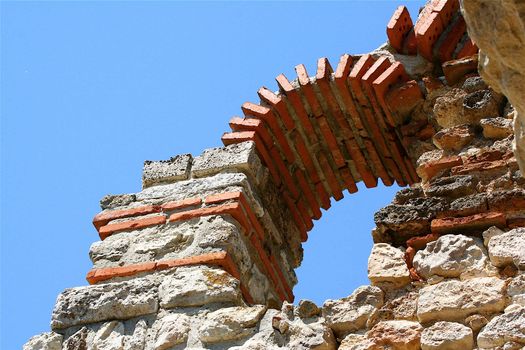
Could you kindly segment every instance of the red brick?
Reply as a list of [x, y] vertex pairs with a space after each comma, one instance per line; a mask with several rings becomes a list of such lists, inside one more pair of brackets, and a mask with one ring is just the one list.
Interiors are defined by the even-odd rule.
[[373, 188], [377, 186], [377, 178], [372, 172], [369, 166], [367, 161], [362, 154], [358, 145], [355, 139], [352, 138], [345, 141], [348, 150], [361, 177], [367, 188]]
[[403, 46], [402, 53], [406, 55], [416, 55], [418, 50], [417, 45], [417, 39], [415, 35], [415, 28], [413, 27], [407, 34], [405, 39], [403, 43]]
[[416, 250], [417, 251], [425, 248], [428, 243], [437, 240], [440, 236], [439, 234], [435, 233], [431, 233], [424, 236], [419, 236], [410, 238], [406, 243], [408, 247], [410, 247]]
[[337, 167], [341, 167], [345, 165], [346, 161], [343, 156], [339, 148], [337, 140], [334, 135], [327, 121], [326, 117], [322, 116], [317, 118], [320, 130], [324, 138], [324, 141], [328, 147], [330, 151], [335, 163]]
[[307, 230], [302, 218], [294, 202], [291, 198], [287, 193], [283, 193], [283, 197], [289, 209], [293, 219], [297, 227], [300, 234], [300, 238], [303, 243], [307, 240]]
[[422, 165], [418, 169], [418, 173], [421, 172], [423, 177], [427, 179], [431, 179], [441, 171], [449, 169], [459, 165], [463, 164], [462, 159], [457, 156], [447, 156], [449, 157], [444, 157], [436, 161], [432, 161]]
[[241, 193], [240, 197], [240, 202], [243, 209], [244, 215], [246, 217], [247, 221], [249, 221], [252, 227], [260, 239], [264, 241], [265, 237], [265, 232], [259, 221], [257, 217], [253, 211], [252, 208], [247, 201], [245, 195]]
[[193, 198], [188, 198], [183, 200], [168, 202], [161, 205], [163, 211], [169, 211], [181, 209], [191, 207], [199, 206], [203, 203], [202, 202], [201, 198], [197, 197], [191, 197]]
[[246, 220], [242, 214], [242, 209], [239, 202], [223, 204], [215, 206], [201, 208], [175, 213], [170, 215], [168, 221], [171, 222], [176, 222], [190, 220], [196, 218], [205, 216], [222, 215], [231, 215], [246, 231], [250, 231], [251, 226]]
[[318, 176], [317, 170], [313, 162], [310, 152], [307, 148], [302, 138], [299, 134], [295, 133], [292, 137], [294, 141], [297, 152], [306, 170], [309, 177], [314, 184], [320, 181], [319, 174]]
[[387, 31], [388, 40], [390, 44], [397, 52], [402, 53], [403, 47], [403, 43], [407, 35], [410, 31], [412, 29], [413, 25], [408, 9], [404, 6], [399, 6], [394, 13], [387, 26]]
[[390, 186], [393, 184], [393, 180], [388, 173], [380, 158], [378, 154], [373, 147], [372, 141], [368, 139], [363, 139], [363, 141], [367, 150], [373, 150], [368, 152], [371, 161], [377, 174], [382, 181], [385, 186]]
[[242, 195], [242, 192], [238, 191], [234, 191], [236, 192], [228, 192], [210, 195], [205, 198], [205, 204], [215, 204], [224, 202], [232, 200], [239, 201]]
[[149, 205], [127, 209], [106, 211], [100, 213], [95, 216], [93, 220], [93, 224], [97, 230], [101, 227], [105, 225], [112, 220], [130, 217], [140, 216], [160, 212], [161, 210], [160, 206], [156, 205]]
[[490, 161], [475, 163], [471, 163], [455, 167], [451, 169], [451, 174], [456, 175], [461, 175], [468, 174], [474, 172], [479, 172], [499, 170], [506, 169], [509, 163], [507, 160], [499, 160], [495, 161]]
[[347, 84], [347, 79], [350, 73], [352, 66], [353, 58], [347, 54], [341, 56], [341, 58], [335, 73], [334, 78], [335, 85], [338, 92], [341, 97], [344, 107], [347, 113], [351, 118], [354, 123], [355, 127], [359, 130], [364, 130], [364, 125], [358, 112], [352, 96], [350, 92], [349, 88]]
[[415, 248], [409, 246], [406, 250], [404, 256], [405, 261], [409, 269], [413, 267], [413, 260], [417, 251], [416, 250]]
[[468, 74], [473, 72], [477, 72], [478, 59], [476, 54], [476, 56], [454, 60], [448, 61], [442, 64], [443, 72], [447, 81], [448, 85], [453, 85], [461, 80]]
[[511, 218], [507, 219], [507, 227], [511, 229], [523, 227], [525, 227], [525, 218], [514, 218], [510, 219]]
[[387, 92], [397, 84], [408, 81], [408, 76], [405, 71], [404, 67], [401, 62], [396, 62], [388, 68], [378, 77], [374, 80], [372, 84], [379, 103], [381, 106], [391, 125], [397, 125], [398, 123], [394, 119], [386, 103], [385, 98]]
[[321, 202], [321, 208], [328, 210], [331, 206], [330, 198], [323, 184], [324, 183], [318, 182], [320, 183], [315, 184], [316, 192]]
[[[498, 150], [487, 150], [480, 153], [471, 155], [467, 157], [465, 163], [470, 163], [483, 162], [500, 160], [504, 158], [504, 153]], [[512, 156], [512, 152], [508, 152], [511, 154]]]
[[419, 54], [425, 58], [429, 61], [433, 61], [433, 47], [436, 42], [443, 31], [444, 27], [439, 13], [435, 12], [432, 12], [426, 16], [421, 16], [418, 22], [415, 27], [415, 34], [416, 36]]
[[289, 131], [295, 128], [295, 123], [292, 118], [287, 109], [286, 105], [281, 96], [276, 95], [276, 94], [264, 87], [262, 87], [258, 90], [258, 94], [262, 101], [263, 101], [275, 109], [280, 118], [284, 125]]
[[388, 91], [385, 97], [385, 101], [388, 108], [395, 115], [399, 117], [393, 118], [396, 124], [401, 124], [404, 122], [405, 118], [409, 116], [411, 112], [418, 104], [422, 102], [424, 98], [418, 83], [414, 80], [411, 80], [401, 85], [393, 88]]
[[471, 38], [467, 38], [467, 39], [463, 45], [464, 46], [460, 49], [455, 58], [458, 59], [469, 57], [478, 53], [479, 50], [477, 46], [473, 41]]
[[323, 167], [326, 180], [330, 188], [332, 197], [337, 201], [343, 199], [343, 194], [338, 181], [326, 157], [323, 153], [319, 153], [317, 157], [321, 167], [322, 169]]
[[344, 182], [349, 193], [356, 193], [358, 190], [354, 179], [349, 168], [345, 167], [344, 168], [340, 168], [339, 171], [340, 175]]
[[311, 213], [312, 217], [317, 220], [321, 217], [322, 214], [320, 210], [320, 203], [318, 203], [314, 193], [307, 182], [305, 178], [301, 169], [297, 169], [295, 172], [295, 178], [305, 198]]
[[445, 39], [443, 40], [438, 49], [438, 55], [440, 62], [444, 62], [452, 59], [455, 50], [461, 39], [465, 33], [466, 29], [466, 23], [461, 15], [453, 24]]
[[304, 205], [302, 200], [299, 199], [295, 204], [302, 218], [306, 228], [308, 232], [309, 231], [313, 228], [313, 223], [312, 219], [309, 215], [305, 205]]
[[251, 118], [247, 118], [233, 117], [229, 123], [231, 129], [236, 132], [243, 131], [254, 131], [256, 135], [260, 137], [262, 141], [266, 144], [273, 144], [273, 141], [270, 135], [263, 122], [259, 119]]
[[481, 213], [463, 217], [454, 217], [432, 220], [431, 225], [431, 229], [433, 233], [445, 234], [449, 233], [458, 232], [480, 231], [491, 226], [504, 227], [506, 226], [506, 218], [504, 214], [499, 212], [491, 212], [487, 213]]
[[286, 158], [288, 162], [293, 163], [295, 159], [295, 157], [281, 128], [278, 123], [277, 119], [273, 113], [269, 108], [254, 104], [249, 102], [245, 102], [241, 107], [245, 116], [253, 116], [259, 118], [265, 122], [269, 127], [275, 138], [276, 143], [278, 144]]
[[286, 281], [286, 280], [281, 270], [277, 261], [273, 255], [270, 255], [270, 259], [273, 266], [278, 275], [278, 276], [282, 283], [282, 285], [287, 295], [287, 299], [289, 302], [293, 302], [294, 298], [293, 292]]
[[445, 27], [449, 22], [450, 22], [455, 12], [459, 11], [459, 0], [440, 0], [438, 1], [434, 1], [431, 6], [433, 11], [438, 13]]
[[148, 227], [153, 226], [161, 225], [166, 223], [166, 219], [165, 215], [160, 215], [158, 216], [148, 217], [146, 218], [110, 224], [100, 227], [99, 231], [99, 235], [102, 240], [113, 234], [124, 231], [136, 230]]
[[308, 74], [304, 65], [300, 64], [295, 67], [302, 93], [303, 93], [312, 111], [313, 116], [318, 117], [323, 115], [323, 111], [314, 91], [311, 83]]
[[146, 263], [142, 263], [124, 266], [95, 269], [91, 270], [86, 277], [86, 280], [91, 284], [95, 284], [102, 281], [118, 277], [123, 277], [132, 276], [140, 273], [147, 272], [155, 272], [156, 262], [146, 262]]
[[286, 189], [295, 200], [299, 197], [299, 192], [291, 176], [290, 172], [286, 166], [279, 153], [275, 147], [269, 151], [272, 158], [276, 165], [276, 167], [282, 179], [282, 183], [284, 184]]

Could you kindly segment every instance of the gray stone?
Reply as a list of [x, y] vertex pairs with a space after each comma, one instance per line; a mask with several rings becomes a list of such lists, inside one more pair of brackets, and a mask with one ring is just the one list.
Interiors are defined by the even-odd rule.
[[148, 328], [145, 320], [141, 319], [136, 323], [132, 334], [128, 338], [125, 344], [124, 350], [144, 350], [146, 343], [146, 339]]
[[252, 140], [223, 147], [207, 149], [200, 155], [194, 159], [192, 167], [192, 177], [205, 177], [222, 172], [242, 172], [252, 177], [257, 182], [262, 179], [262, 165], [257, 154], [255, 144]]
[[508, 295], [511, 299], [511, 304], [521, 305], [519, 306], [525, 307], [525, 275], [520, 275], [514, 278], [513, 278], [508, 287], [507, 292]]
[[327, 300], [324, 304], [322, 310], [322, 314], [325, 319], [327, 324], [334, 332], [338, 338], [342, 338], [346, 334], [365, 328], [369, 319], [383, 304], [384, 294], [380, 288], [373, 286], [361, 286], [354, 291], [350, 296], [337, 300]]
[[435, 320], [454, 321], [458, 321], [463, 319], [472, 314], [479, 313], [490, 313], [501, 312], [505, 306], [505, 300], [504, 295], [506, 282], [495, 277], [482, 277], [480, 278], [475, 278], [464, 281], [451, 280], [424, 287], [419, 292], [417, 315], [420, 322], [425, 323]]
[[125, 331], [124, 326], [121, 322], [115, 321], [104, 323], [96, 333], [92, 342], [92, 350], [124, 350]]
[[156, 350], [164, 350], [187, 341], [190, 328], [190, 319], [187, 315], [175, 313], [173, 314], [169, 314], [154, 323], [152, 327], [153, 334], [156, 334], [153, 349]]
[[429, 196], [455, 198], [462, 197], [475, 194], [476, 192], [477, 179], [470, 175], [454, 175], [456, 176], [443, 177], [431, 182], [425, 191], [425, 195]]
[[266, 307], [262, 305], [257, 305], [252, 307], [237, 307], [223, 308], [208, 314], [205, 321], [203, 321], [198, 331], [200, 340], [206, 343], [215, 343], [240, 339], [253, 335], [256, 331], [255, 327], [266, 311]]
[[493, 348], [504, 345], [509, 342], [514, 342], [525, 346], [525, 308], [521, 307], [513, 311], [494, 317], [481, 331], [478, 335], [477, 340], [478, 346], [483, 349], [488, 348]]
[[304, 299], [299, 301], [299, 303], [295, 310], [296, 315], [301, 318], [309, 318], [320, 315], [321, 310], [315, 303], [309, 300]]
[[144, 163], [142, 179], [144, 189], [153, 185], [164, 184], [189, 179], [192, 158], [191, 154], [183, 154], [170, 158], [169, 160], [153, 161], [145, 161]]
[[61, 329], [77, 325], [98, 322], [108, 320], [121, 320], [143, 315], [154, 313], [158, 310], [157, 289], [156, 283], [152, 279], [147, 278], [138, 278], [123, 282], [103, 284], [67, 289], [58, 296], [53, 312], [51, 324], [52, 329]]
[[47, 332], [32, 337], [27, 343], [23, 345], [23, 350], [61, 350], [62, 346], [63, 336], [57, 333], [53, 332]]
[[114, 208], [128, 205], [136, 200], [136, 196], [133, 194], [120, 194], [118, 195], [107, 195], [103, 197], [100, 201], [100, 206], [102, 210], [108, 209], [112, 209]]
[[373, 285], [381, 285], [386, 284], [397, 287], [400, 287], [410, 283], [410, 277], [408, 268], [404, 258], [404, 252], [400, 249], [386, 243], [378, 243], [373, 245], [373, 248], [368, 260], [368, 277]]
[[426, 279], [434, 275], [445, 277], [460, 277], [485, 276], [489, 274], [489, 262], [486, 250], [481, 241], [478, 239], [461, 235], [455, 235], [449, 234], [439, 237], [436, 241], [430, 242], [426, 245], [426, 248], [417, 252], [413, 260], [413, 264], [419, 274]]
[[492, 264], [498, 267], [503, 267], [507, 265], [514, 264], [518, 269], [525, 270], [525, 228], [517, 228], [491, 238], [488, 245], [489, 256]]
[[435, 146], [442, 150], [449, 151], [458, 151], [462, 149], [467, 145], [471, 143], [475, 136], [475, 131], [473, 127], [467, 124], [463, 124], [449, 128], [443, 129], [439, 131], [433, 136], [432, 140]]
[[483, 129], [483, 137], [490, 139], [503, 139], [513, 134], [512, 121], [506, 118], [500, 117], [481, 119], [480, 123]]
[[464, 350], [471, 350], [474, 346], [474, 340], [473, 333], [471, 329], [459, 323], [442, 321], [436, 323], [430, 327], [423, 330], [421, 337], [421, 350], [455, 350], [459, 349]]
[[166, 277], [159, 286], [160, 305], [164, 308], [199, 306], [212, 303], [225, 303], [237, 305], [240, 304], [241, 298], [239, 286], [239, 281], [226, 272], [220, 269], [203, 266], [197, 266], [193, 267], [178, 267], [175, 273]]

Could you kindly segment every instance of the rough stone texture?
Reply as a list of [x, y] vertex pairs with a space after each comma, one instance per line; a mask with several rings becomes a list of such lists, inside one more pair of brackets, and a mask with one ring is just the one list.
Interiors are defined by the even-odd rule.
[[469, 33], [480, 49], [479, 70], [483, 79], [495, 89], [505, 95], [515, 108], [514, 127], [516, 157], [523, 173], [525, 166], [525, 139], [524, 135], [525, 113], [525, 90], [522, 85], [525, 80], [525, 44], [525, 10], [521, 1], [513, 0], [463, 0], [462, 5], [462, 11], [468, 26]]
[[496, 118], [481, 119], [480, 123], [483, 129], [483, 137], [490, 139], [503, 139], [513, 134], [512, 121], [508, 119], [501, 117], [494, 117]]
[[373, 245], [373, 248], [368, 260], [368, 277], [373, 285], [378, 285], [387, 284], [399, 287], [408, 284], [410, 281], [409, 272], [404, 257], [404, 252], [401, 250], [385, 243], [378, 243]]
[[502, 311], [505, 306], [504, 294], [505, 290], [505, 282], [495, 277], [482, 277], [463, 281], [451, 280], [428, 286], [421, 289], [419, 293], [417, 316], [420, 322], [425, 323], [434, 320], [456, 321], [461, 320], [470, 315], [476, 313], [493, 313]]
[[514, 311], [509, 312], [494, 318], [482, 329], [477, 338], [478, 346], [483, 349], [488, 348], [492, 348], [505, 345], [505, 343], [509, 343], [513, 342], [525, 347], [525, 308], [521, 307]]
[[430, 327], [423, 330], [421, 337], [421, 350], [455, 350], [459, 349], [466, 350], [471, 350], [474, 346], [474, 342], [473, 333], [471, 329], [459, 323], [441, 321], [436, 323]]
[[122, 282], [97, 285], [67, 289], [58, 296], [52, 315], [51, 325], [52, 329], [56, 330], [78, 325], [103, 321], [113, 319], [126, 319], [156, 312], [158, 309], [158, 295], [156, 282], [150, 278], [138, 278], [133, 280]]
[[474, 128], [467, 124], [459, 125], [447, 129], [443, 129], [436, 133], [433, 137], [433, 143], [440, 149], [448, 151], [458, 151], [467, 145], [474, 139], [475, 135]]
[[521, 275], [514, 278], [510, 283], [507, 290], [507, 294], [511, 299], [511, 304], [516, 304], [525, 307], [525, 275]]
[[100, 201], [100, 205], [101, 209], [105, 210], [106, 209], [111, 209], [122, 206], [125, 206], [135, 201], [136, 200], [136, 196], [132, 194], [121, 194], [119, 195], [107, 195], [103, 197]]
[[267, 307], [259, 305], [252, 307], [239, 307], [223, 308], [211, 313], [207, 315], [206, 319], [199, 328], [199, 338], [205, 343], [214, 343], [228, 341], [243, 338], [254, 334], [257, 330], [254, 328], [265, 312]]
[[156, 350], [164, 350], [187, 341], [190, 328], [190, 319], [187, 315], [174, 313], [176, 314], [170, 314], [155, 322], [152, 327], [152, 333], [155, 334], [155, 339], [153, 347]]
[[327, 300], [324, 304], [322, 310], [322, 314], [328, 325], [333, 330], [337, 337], [342, 338], [345, 334], [365, 328], [369, 319], [377, 309], [383, 305], [384, 301], [384, 294], [380, 288], [372, 286], [361, 286], [354, 291], [350, 296], [337, 300]]
[[223, 303], [240, 304], [240, 297], [239, 282], [225, 271], [215, 268], [191, 267], [181, 267], [176, 270], [176, 273], [169, 276], [163, 280], [159, 287], [159, 296], [160, 304], [163, 308], [167, 308], [197, 306], [213, 303]]
[[514, 264], [519, 269], [525, 269], [525, 228], [518, 228], [492, 237], [489, 242], [488, 249], [491, 262], [496, 266], [503, 267], [510, 264]]
[[485, 248], [480, 240], [462, 235], [453, 235], [449, 234], [440, 237], [435, 241], [428, 243], [425, 249], [417, 252], [413, 261], [414, 266], [419, 274], [423, 277], [427, 279], [434, 275], [445, 277], [463, 277], [482, 276], [487, 274], [488, 259]]
[[143, 189], [154, 185], [168, 183], [188, 179], [191, 166], [192, 158], [190, 154], [185, 154], [181, 155], [178, 155], [167, 160], [159, 161], [145, 161], [143, 169]]
[[420, 349], [420, 339], [423, 328], [419, 323], [410, 321], [400, 320], [395, 320], [393, 321], [385, 321], [377, 323], [367, 334], [367, 338], [374, 344], [373, 349], [413, 350], [417, 350]]
[[191, 172], [194, 177], [206, 177], [221, 172], [243, 172], [250, 176], [255, 180], [261, 180], [262, 174], [262, 165], [256, 152], [255, 146], [254, 142], [248, 141], [223, 147], [207, 149], [200, 155], [196, 157], [193, 161]]
[[63, 336], [60, 334], [52, 332], [47, 332], [34, 336], [23, 346], [23, 350], [62, 350], [62, 344]]

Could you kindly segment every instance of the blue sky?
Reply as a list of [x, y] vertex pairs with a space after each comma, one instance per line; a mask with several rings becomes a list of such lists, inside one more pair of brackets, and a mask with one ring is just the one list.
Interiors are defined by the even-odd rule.
[[[240, 113], [240, 105], [246, 101], [258, 102], [256, 91], [262, 85], [276, 90], [275, 76], [283, 72], [292, 80], [295, 65], [303, 62], [313, 75], [317, 58], [327, 56], [335, 67], [341, 54], [368, 52], [386, 41], [385, 26], [400, 1], [375, 2], [232, 2], [228, 3], [178, 2], [39, 2], [1, 2], [1, 284], [0, 349], [17, 349], [33, 335], [48, 330], [51, 312], [57, 295], [65, 288], [87, 284], [84, 278], [91, 265], [88, 256], [89, 245], [98, 239], [90, 220], [99, 211], [98, 202], [104, 194], [140, 191], [142, 162], [147, 159], [165, 159], [180, 153], [199, 154], [203, 149], [221, 145], [220, 136], [228, 127], [229, 118]], [[366, 261], [372, 242], [373, 213], [392, 199], [395, 188], [366, 189], [333, 204], [316, 225], [305, 247], [305, 260], [297, 272], [300, 282], [294, 291], [297, 299], [308, 298], [320, 303], [326, 299], [347, 296], [355, 287], [366, 283]], [[408, 2], [413, 18], [423, 1]]]

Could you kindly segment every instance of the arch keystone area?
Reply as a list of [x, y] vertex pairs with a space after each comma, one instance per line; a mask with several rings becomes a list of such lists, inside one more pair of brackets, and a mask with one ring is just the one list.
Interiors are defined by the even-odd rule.
[[[337, 63], [320, 57], [315, 72], [308, 72], [303, 64], [295, 67], [296, 77], [276, 76], [278, 92], [263, 86], [257, 91], [260, 101], [241, 105], [242, 116], [233, 116], [221, 139], [224, 146], [206, 150], [198, 156], [182, 154], [163, 161], [145, 161], [142, 180], [143, 188], [139, 193], [105, 196], [101, 202], [102, 211], [92, 221], [101, 239], [89, 249], [93, 266], [86, 278], [90, 285], [66, 290], [58, 297], [52, 318], [52, 332], [33, 337], [23, 349], [101, 349], [113, 344], [112, 349], [337, 349], [472, 349], [511, 344], [525, 345], [525, 337], [514, 336], [525, 323], [525, 312], [517, 295], [523, 295], [525, 199], [524, 182], [510, 147], [513, 136], [509, 115], [512, 108], [504, 96], [492, 90], [477, 74], [477, 48], [470, 38], [457, 0], [430, 0], [414, 22], [405, 6], [398, 7], [386, 27], [388, 43], [371, 53], [360, 55], [343, 54]], [[326, 301], [321, 307], [307, 301], [294, 303], [293, 286], [298, 282], [294, 271], [302, 262], [302, 247], [315, 223], [332, 202], [357, 191], [359, 181], [371, 189], [379, 184], [404, 186], [392, 203], [375, 214], [374, 244], [367, 267], [372, 285], [360, 287], [346, 298]]]

